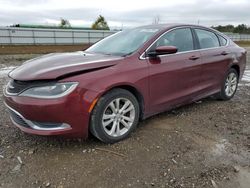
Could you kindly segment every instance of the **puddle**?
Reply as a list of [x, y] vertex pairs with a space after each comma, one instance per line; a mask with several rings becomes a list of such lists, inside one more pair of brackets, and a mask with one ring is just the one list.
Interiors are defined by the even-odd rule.
[[242, 81], [249, 82], [250, 82], [250, 70], [248, 69], [246, 70], [245, 70], [242, 80]]
[[250, 170], [245, 168], [239, 167], [239, 171], [238, 176], [237, 178], [240, 185], [240, 188], [249, 188], [250, 186]]
[[249, 165], [250, 156], [249, 152], [243, 149], [239, 149], [236, 145], [232, 144], [226, 139], [222, 139], [214, 143], [210, 149], [210, 152], [212, 157], [208, 159], [208, 162], [212, 162], [220, 160], [223, 161], [224, 164], [236, 164], [234, 163], [241, 165]]
[[[250, 83], [239, 83], [238, 87], [239, 86], [248, 86], [249, 88], [250, 84]], [[240, 90], [240, 88], [237, 89]]]
[[228, 141], [225, 139], [221, 139], [220, 142], [216, 143], [212, 149], [212, 153], [217, 156], [221, 156], [225, 154], [226, 152], [226, 147], [230, 145]]
[[0, 78], [3, 78], [7, 76], [9, 72], [13, 70], [13, 69], [17, 67], [14, 66], [12, 66], [8, 67], [0, 68]]

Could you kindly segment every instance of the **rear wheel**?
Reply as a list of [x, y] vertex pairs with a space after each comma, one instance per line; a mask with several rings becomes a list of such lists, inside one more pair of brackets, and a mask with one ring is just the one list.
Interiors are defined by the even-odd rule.
[[102, 141], [106, 143], [112, 143], [117, 142], [127, 137], [135, 128], [138, 123], [139, 119], [139, 105], [137, 100], [133, 94], [126, 90], [122, 89], [114, 89], [109, 92], [100, 98], [98, 102], [92, 112], [90, 126], [90, 130], [93, 135]]
[[238, 72], [235, 69], [231, 68], [227, 73], [222, 86], [221, 89], [220, 93], [218, 94], [218, 98], [222, 100], [230, 100], [235, 94], [237, 89], [239, 78]]

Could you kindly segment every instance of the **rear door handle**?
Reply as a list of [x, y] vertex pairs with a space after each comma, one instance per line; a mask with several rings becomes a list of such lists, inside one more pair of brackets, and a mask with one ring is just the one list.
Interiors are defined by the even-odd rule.
[[220, 54], [224, 56], [230, 54], [228, 52], [224, 51]]
[[191, 60], [196, 60], [200, 58], [201, 57], [197, 56], [194, 55], [189, 58]]

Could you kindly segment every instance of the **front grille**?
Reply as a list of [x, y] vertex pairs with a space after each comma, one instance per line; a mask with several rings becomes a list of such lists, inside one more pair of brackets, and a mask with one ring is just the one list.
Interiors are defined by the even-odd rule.
[[21, 116], [20, 116], [15, 112], [9, 109], [8, 110], [13, 121], [19, 125], [27, 128], [30, 128], [30, 126], [25, 122]]
[[30, 84], [26, 82], [20, 81], [12, 80], [8, 83], [7, 88], [7, 92], [11, 94], [17, 94], [23, 91], [28, 88]]
[[14, 79], [10, 80], [10, 81], [7, 86], [7, 93], [13, 95], [19, 94], [20, 93], [27, 89], [32, 87], [41, 86], [45, 85], [49, 83], [53, 83], [56, 81], [54, 80], [44, 80], [28, 81], [23, 81], [13, 80]]

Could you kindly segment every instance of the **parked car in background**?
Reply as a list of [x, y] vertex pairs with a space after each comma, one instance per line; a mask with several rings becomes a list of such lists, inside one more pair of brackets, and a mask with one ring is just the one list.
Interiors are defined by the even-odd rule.
[[215, 95], [222, 100], [230, 100], [236, 92], [238, 83], [243, 74], [246, 63], [246, 51], [237, 45], [226, 36], [213, 29], [195, 25], [175, 24], [152, 25], [121, 31], [98, 42], [85, 51], [49, 54], [26, 62], [8, 75], [11, 79], [6, 88], [4, 96], [6, 105], [10, 113], [11, 121], [24, 132], [40, 135], [63, 135], [87, 138], [89, 132], [105, 143], [113, 143], [128, 137], [131, 132], [136, 128], [138, 121], [178, 106], [193, 102], [211, 95]]

